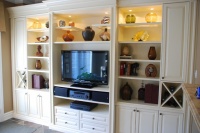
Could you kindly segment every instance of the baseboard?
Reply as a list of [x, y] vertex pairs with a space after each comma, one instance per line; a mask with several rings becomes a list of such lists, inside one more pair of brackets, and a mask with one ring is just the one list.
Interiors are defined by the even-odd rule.
[[5, 121], [9, 119], [13, 118], [13, 111], [9, 111], [11, 112], [4, 113], [3, 117], [3, 121]]

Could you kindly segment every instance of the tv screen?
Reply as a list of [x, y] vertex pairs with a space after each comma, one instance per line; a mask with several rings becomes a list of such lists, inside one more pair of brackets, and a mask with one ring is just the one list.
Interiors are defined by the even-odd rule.
[[97, 51], [73, 50], [62, 50], [61, 53], [61, 63], [62, 75], [62, 79], [63, 81], [76, 82], [89, 82], [94, 83], [98, 85], [102, 85], [103, 84], [107, 85], [108, 83], [108, 59], [109, 52], [107, 51]]

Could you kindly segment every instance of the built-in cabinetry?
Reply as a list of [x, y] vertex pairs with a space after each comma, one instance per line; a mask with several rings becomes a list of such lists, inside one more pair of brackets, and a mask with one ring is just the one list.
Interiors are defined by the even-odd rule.
[[[168, 2], [161, 1], [142, 3], [141, 1], [119, 0], [117, 9], [115, 1], [85, 0], [84, 2], [78, 0], [69, 4], [68, 1], [59, 0], [55, 1], [48, 0], [43, 3], [34, 5], [10, 8], [12, 32], [12, 61], [14, 112], [14, 117], [29, 120], [34, 122], [47, 124], [52, 123], [50, 128], [65, 132], [98, 133], [161, 133], [176, 132], [180, 133], [183, 131], [184, 101], [183, 92], [181, 84], [187, 81], [188, 68], [190, 68], [188, 60], [191, 56], [190, 42], [192, 42], [189, 35], [193, 30], [190, 26], [190, 19], [193, 19], [190, 10], [190, 6], [195, 6], [190, 1]], [[91, 89], [82, 87], [77, 87], [71, 86], [72, 82], [66, 82], [61, 79], [62, 68], [61, 67], [61, 50], [83, 50], [108, 51], [108, 79], [109, 83], [106, 85], [100, 85]], [[68, 96], [64, 96], [54, 95], [54, 87], [65, 88], [69, 90], [106, 93], [109, 97], [109, 101], [107, 102], [76, 98]], [[99, 105], [91, 111], [77, 110], [70, 108], [70, 103], [74, 101], [80, 101], [88, 103], [95, 103]], [[42, 75], [45, 79], [49, 80], [49, 89], [44, 88], [38, 89], [33, 88], [33, 75]], [[95, 35], [92, 41], [84, 41], [82, 34], [86, 27], [90, 27], [94, 30]], [[110, 40], [102, 41], [99, 35], [105, 31], [105, 28], [110, 35]], [[152, 13], [157, 16], [156, 21], [150, 22], [146, 22], [146, 15]], [[151, 90], [147, 94], [149, 99], [139, 100], [139, 96], [145, 95], [144, 90], [149, 85]], [[123, 87], [128, 84], [132, 90], [131, 98], [127, 98], [130, 93], [125, 91], [122, 99]], [[67, 33], [75, 38], [70, 41], [64, 41], [63, 36]], [[35, 66], [38, 59], [42, 63], [42, 68], [37, 70]], [[108, 23], [102, 23], [105, 16], [110, 19]], [[150, 50], [155, 48], [155, 52], [151, 53]], [[28, 8], [30, 12], [26, 12]], [[135, 22], [129, 23], [135, 20]]]
[[[166, 3], [162, 3], [159, 5], [154, 5], [150, 4], [147, 6], [130, 6], [124, 1], [119, 1], [120, 5], [118, 11], [118, 44], [116, 45], [118, 54], [116, 63], [118, 72], [118, 76], [115, 83], [118, 89], [116, 93], [116, 127], [118, 127], [115, 132], [126, 133], [137, 133], [150, 132], [154, 133], [177, 132], [183, 132], [184, 101], [182, 83], [186, 82], [186, 78], [188, 63], [188, 50], [189, 45], [188, 40], [189, 26], [189, 13], [190, 15], [189, 6], [190, 2]], [[153, 84], [158, 86], [159, 95], [156, 96], [158, 100], [157, 103], [148, 102], [149, 94], [144, 92], [146, 98], [138, 100], [141, 95], [141, 88], [145, 88], [145, 91], [148, 91], [148, 84]], [[133, 89], [131, 100], [125, 99], [123, 95], [123, 90], [126, 83]], [[145, 21], [145, 18], [148, 13], [157, 13], [157, 21], [149, 23]], [[155, 59], [148, 58], [150, 47], [155, 47], [156, 55], [157, 55]], [[132, 15], [136, 18], [134, 23], [126, 22], [128, 17]], [[152, 121], [150, 126], [146, 121], [144, 117], [140, 117], [140, 113]], [[147, 75], [147, 68], [149, 69], [151, 74]], [[135, 64], [139, 67], [135, 69], [133, 68]], [[157, 74], [152, 73], [157, 69]], [[152, 67], [147, 67], [150, 63]], [[141, 123], [142, 128], [139, 127]], [[151, 91], [155, 91], [153, 88]], [[128, 47], [128, 50], [125, 48]]]
[[[49, 40], [44, 40], [41, 41], [37, 39], [48, 35], [48, 39], [50, 38], [50, 30], [46, 26], [46, 24], [49, 20], [49, 14], [42, 14], [34, 15], [20, 16], [11, 18], [12, 33], [13, 37], [11, 40], [12, 42], [12, 53], [13, 75], [13, 85], [14, 117], [22, 119], [30, 120], [31, 121], [36, 122], [47, 125], [50, 123], [50, 96], [49, 89], [45, 88], [43, 85], [45, 80], [50, 80], [50, 58], [49, 51], [50, 45]], [[40, 84], [43, 86], [38, 89], [37, 87], [33, 86], [33, 82], [37, 82], [39, 85], [39, 81], [34, 81], [32, 77], [34, 75], [40, 75], [45, 79], [42, 79]], [[36, 68], [36, 60], [40, 60], [42, 67], [41, 69]], [[31, 11], [31, 6], [29, 6]], [[40, 47], [40, 49], [37, 48]]]

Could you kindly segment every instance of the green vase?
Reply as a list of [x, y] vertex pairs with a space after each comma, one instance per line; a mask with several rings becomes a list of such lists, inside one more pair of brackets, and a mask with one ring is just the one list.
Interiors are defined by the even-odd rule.
[[133, 15], [127, 15], [126, 18], [126, 23], [135, 23], [136, 19], [137, 18]]

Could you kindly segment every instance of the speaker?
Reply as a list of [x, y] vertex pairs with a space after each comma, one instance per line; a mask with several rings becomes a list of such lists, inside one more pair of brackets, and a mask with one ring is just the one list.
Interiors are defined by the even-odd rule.
[[93, 91], [92, 94], [92, 99], [93, 101], [104, 102], [109, 103], [109, 93], [107, 92], [101, 92]]
[[54, 95], [59, 96], [68, 97], [69, 93], [68, 95], [69, 92], [69, 89], [67, 88], [54, 86]]

